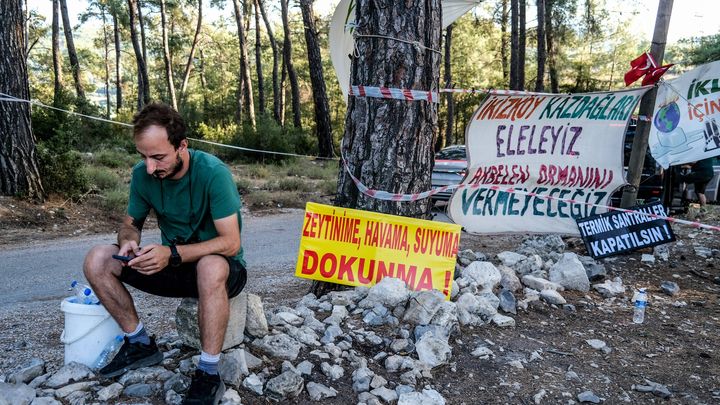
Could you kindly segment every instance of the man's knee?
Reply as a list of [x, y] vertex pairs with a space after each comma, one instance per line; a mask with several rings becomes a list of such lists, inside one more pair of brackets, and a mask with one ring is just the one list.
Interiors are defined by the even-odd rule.
[[198, 287], [215, 287], [224, 286], [229, 275], [229, 265], [227, 261], [224, 257], [217, 255], [209, 255], [200, 259], [197, 264]]
[[119, 263], [113, 263], [112, 255], [117, 253], [118, 249], [115, 245], [98, 245], [91, 248], [85, 258], [83, 269], [85, 277], [89, 279], [115, 273], [119, 274], [121, 267]]

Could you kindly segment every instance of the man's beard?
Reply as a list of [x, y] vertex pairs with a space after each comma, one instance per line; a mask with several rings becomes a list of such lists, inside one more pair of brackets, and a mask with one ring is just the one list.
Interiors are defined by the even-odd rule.
[[164, 171], [157, 170], [153, 172], [153, 176], [158, 179], [169, 178], [173, 177], [182, 170], [183, 166], [183, 161], [181, 157], [179, 151], [176, 156], [176, 161], [174, 166], [170, 168], [168, 174], [164, 176], [161, 176]]

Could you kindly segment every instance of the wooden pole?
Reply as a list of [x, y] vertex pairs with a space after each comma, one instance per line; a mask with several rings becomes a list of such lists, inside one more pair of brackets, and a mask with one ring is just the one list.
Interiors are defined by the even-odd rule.
[[[648, 145], [649, 132], [652, 122], [644, 117], [652, 117], [657, 91], [655, 87], [645, 94], [641, 100], [639, 114], [641, 119], [638, 120], [636, 132], [633, 142], [630, 160], [628, 167], [628, 182], [634, 187], [626, 187], [623, 193], [621, 204], [622, 207], [627, 208], [635, 205], [645, 157]], [[658, 8], [651, 48], [650, 52], [658, 64], [658, 66], [662, 66], [666, 42], [667, 35], [673, 4], [673, 0], [660, 0]]]

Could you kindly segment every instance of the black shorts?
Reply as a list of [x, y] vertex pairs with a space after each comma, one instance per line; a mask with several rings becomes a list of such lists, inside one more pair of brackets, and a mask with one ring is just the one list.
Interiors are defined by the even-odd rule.
[[712, 180], [712, 176], [708, 177], [707, 175], [700, 173], [692, 172], [687, 175], [681, 175], [679, 178], [680, 182], [689, 183], [693, 183], [695, 193], [705, 194], [706, 188], [708, 183]]
[[[144, 275], [127, 266], [123, 267], [120, 277], [121, 281], [142, 291], [155, 295], [167, 297], [198, 297], [196, 262], [188, 262], [176, 267], [169, 266], [158, 272], [151, 275]], [[241, 263], [234, 259], [223, 256], [229, 264], [229, 273], [226, 285], [229, 298], [235, 297], [243, 290], [247, 279], [247, 272]]]

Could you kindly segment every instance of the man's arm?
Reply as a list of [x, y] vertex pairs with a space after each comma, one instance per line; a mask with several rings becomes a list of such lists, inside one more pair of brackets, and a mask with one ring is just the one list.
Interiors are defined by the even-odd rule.
[[241, 237], [238, 223], [237, 214], [233, 214], [227, 217], [215, 220], [213, 222], [218, 233], [218, 236], [207, 241], [193, 244], [177, 246], [177, 249], [184, 262], [194, 262], [205, 256], [212, 254], [219, 254], [225, 256], [232, 257], [239, 251], [241, 244]]
[[138, 219], [134, 218], [128, 215], [126, 215], [118, 232], [118, 244], [120, 247], [120, 255], [127, 255], [131, 251], [137, 256], [137, 250], [141, 240], [141, 232], [146, 218]]
[[[240, 231], [238, 223], [237, 214], [232, 215], [219, 219], [213, 221], [219, 236], [212, 239], [198, 243], [185, 245], [178, 245], [177, 248], [179, 254], [184, 262], [192, 262], [197, 261], [203, 257], [212, 254], [217, 254], [225, 256], [234, 256], [239, 251], [241, 244], [241, 240]], [[171, 254], [170, 247], [156, 244], [152, 244], [141, 248], [138, 256], [128, 263], [131, 267], [146, 275], [149, 275], [161, 270], [168, 265]]]

